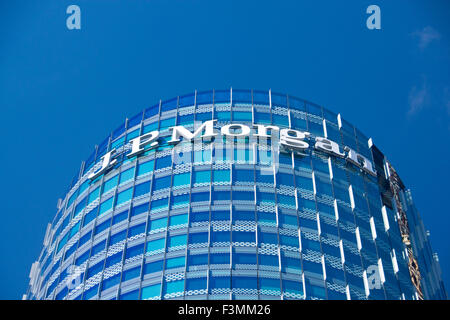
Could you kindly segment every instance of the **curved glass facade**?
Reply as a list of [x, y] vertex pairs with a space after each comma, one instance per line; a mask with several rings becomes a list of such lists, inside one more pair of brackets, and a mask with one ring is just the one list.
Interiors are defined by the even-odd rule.
[[[432, 276], [422, 277], [413, 274], [411, 263], [415, 254], [403, 239], [407, 230], [401, 223], [402, 211], [418, 216], [409, 193], [406, 201], [404, 185], [397, 190], [390, 177], [387, 160], [365, 135], [341, 117], [319, 106], [297, 98], [268, 91], [234, 90], [218, 90], [191, 94], [160, 102], [125, 122], [105, 139], [82, 165], [63, 198], [59, 201], [57, 214], [47, 230], [41, 254], [32, 267], [26, 299], [396, 299], [445, 298], [445, 292], [437, 271]], [[321, 138], [331, 140], [339, 146], [338, 154], [314, 147]], [[148, 137], [153, 132], [158, 132], [158, 144], [144, 143], [138, 137]], [[214, 123], [215, 133], [212, 137], [199, 137], [206, 131], [205, 123]], [[173, 137], [176, 126], [181, 127], [179, 143]], [[430, 264], [437, 263], [430, 254], [424, 259]], [[130, 157], [134, 142], [140, 151]], [[187, 131], [194, 136], [198, 128], [197, 136], [189, 142]]]

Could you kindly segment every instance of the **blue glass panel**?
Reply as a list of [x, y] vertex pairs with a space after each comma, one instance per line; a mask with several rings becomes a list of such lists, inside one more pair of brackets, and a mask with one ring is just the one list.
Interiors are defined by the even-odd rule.
[[192, 193], [191, 196], [191, 202], [198, 202], [205, 201], [209, 201], [209, 192], [202, 192], [198, 193]]
[[161, 218], [152, 220], [149, 221], [150, 225], [149, 227], [149, 231], [152, 231], [157, 230], [161, 228], [166, 228], [167, 226], [167, 217], [163, 217], [165, 218]]
[[139, 184], [135, 186], [134, 195], [135, 199], [137, 197], [139, 197], [150, 192], [150, 182], [145, 182], [140, 184]]
[[170, 282], [165, 282], [164, 290], [163, 293], [165, 294], [169, 294], [173, 293], [182, 292], [184, 291], [184, 278], [183, 280], [179, 280]]
[[206, 232], [201, 232], [197, 233], [190, 233], [189, 236], [189, 242], [190, 244], [203, 243], [207, 243], [208, 241], [208, 233]]
[[89, 250], [85, 252], [77, 258], [75, 263], [76, 265], [80, 265], [86, 261], [89, 257], [90, 252]]
[[93, 266], [89, 267], [87, 274], [87, 278], [89, 279], [91, 277], [95, 275], [103, 270], [103, 261], [101, 261], [99, 262]]
[[287, 106], [287, 97], [288, 96], [275, 93], [273, 93], [271, 94], [272, 106], [288, 107]]
[[189, 255], [188, 258], [188, 265], [207, 265], [208, 263], [208, 254], [201, 254], [199, 255]]
[[137, 176], [139, 176], [152, 172], [154, 168], [154, 160], [150, 160], [152, 161], [149, 161], [138, 164], [137, 171]]
[[113, 225], [127, 219], [128, 217], [128, 210], [117, 214], [113, 217]]
[[102, 251], [105, 249], [106, 241], [107, 240], [104, 240], [102, 241], [93, 247], [92, 250], [91, 256], [93, 256]]
[[164, 199], [153, 200], [151, 203], [151, 212], [158, 209], [158, 210], [163, 209], [168, 207], [168, 198], [162, 198]]
[[[160, 131], [167, 129], [176, 125], [176, 118], [167, 118], [169, 119], [160, 120]], [[163, 144], [162, 142], [161, 144]]]
[[130, 180], [134, 178], [134, 173], [135, 167], [128, 169], [122, 172], [121, 172], [120, 176], [119, 185]]
[[143, 300], [153, 298], [160, 297], [161, 291], [161, 284], [158, 283], [158, 284], [151, 285], [146, 287], [143, 287], [141, 291], [141, 299]]
[[99, 285], [95, 285], [95, 286], [91, 288], [84, 292], [83, 299], [84, 300], [88, 300], [92, 298], [97, 295], [98, 291]]
[[230, 254], [228, 253], [215, 253], [210, 255], [210, 263], [213, 264], [230, 264]]
[[190, 173], [182, 173], [184, 174], [180, 174], [174, 175], [173, 185], [174, 187], [184, 185], [190, 185]]
[[230, 277], [211, 277], [210, 280], [210, 289], [215, 289], [230, 288], [231, 284], [231, 280]]
[[206, 289], [207, 285], [207, 278], [193, 278], [191, 279], [186, 279], [186, 290], [199, 290]]
[[183, 215], [179, 215], [171, 216], [169, 220], [169, 226], [175, 226], [185, 224], [187, 224], [188, 220], [188, 215], [186, 214], [181, 214]]
[[257, 278], [255, 277], [247, 277], [233, 276], [232, 279], [232, 287], [235, 288], [253, 289], [257, 289]]
[[171, 180], [171, 176], [165, 176], [167, 177], [158, 178], [154, 180], [153, 192], [154, 191], [155, 191], [170, 187]]
[[119, 284], [120, 280], [120, 273], [118, 274], [113, 276], [107, 279], [103, 280], [102, 285], [102, 290], [106, 290], [118, 284]]
[[211, 180], [211, 172], [209, 171], [194, 171], [193, 176], [194, 183], [207, 183], [209, 184]]
[[146, 225], [147, 224], [143, 223], [132, 227], [130, 227], [128, 235], [129, 238], [142, 233], [145, 233], [145, 229]]
[[140, 276], [140, 266], [124, 271], [122, 277], [122, 282], [130, 280], [136, 278]]
[[195, 222], [209, 221], [209, 212], [191, 212], [190, 216], [189, 216], [191, 224], [193, 222]]
[[177, 103], [178, 99], [177, 98], [173, 98], [173, 99], [166, 101], [162, 102], [161, 107], [161, 112], [163, 112], [175, 109], [177, 108]]
[[178, 235], [169, 237], [168, 242], [168, 247], [172, 247], [186, 245], [187, 243], [187, 235], [185, 234], [181, 235]]
[[278, 268], [279, 262], [278, 256], [276, 255], [268, 255], [260, 254], [258, 257], [258, 261], [259, 265], [262, 265], [273, 266], [277, 268]]
[[259, 288], [261, 289], [259, 290], [271, 292], [269, 291], [274, 291], [272, 294], [276, 295], [278, 293], [279, 295], [280, 289], [280, 281], [279, 279], [259, 278]]
[[114, 197], [112, 197], [102, 203], [100, 206], [99, 213], [99, 215], [101, 215], [108, 211], [108, 210], [112, 209], [112, 208]]
[[149, 207], [149, 203], [146, 203], [142, 204], [132, 208], [131, 211], [131, 217], [136, 216], [140, 214], [148, 212]]
[[283, 292], [285, 292], [297, 294], [303, 294], [303, 286], [301, 282], [290, 281], [288, 280], [283, 280], [282, 283], [283, 288]]
[[145, 264], [144, 267], [144, 274], [147, 274], [162, 271], [163, 269], [163, 260], [157, 260], [159, 261], [150, 262]]
[[233, 264], [256, 264], [256, 256], [255, 254], [239, 253], [233, 253]]
[[233, 200], [250, 201], [254, 201], [254, 192], [242, 191], [234, 191], [233, 194]]
[[237, 111], [233, 111], [233, 120], [236, 121], [244, 121], [242, 122], [248, 121], [252, 121], [252, 112]]
[[186, 266], [185, 265], [185, 257], [183, 256], [179, 257], [173, 258], [168, 258], [166, 261], [166, 269], [182, 267]]
[[136, 290], [120, 295], [120, 300], [137, 300], [139, 295], [139, 290]]
[[138, 255], [143, 253], [144, 248], [144, 244], [143, 243], [132, 247], [128, 247], [126, 250], [126, 257], [127, 259]]
[[95, 227], [95, 235], [99, 234], [100, 233], [110, 227], [111, 220], [110, 222], [110, 220], [106, 220], [106, 221]]
[[116, 264], [120, 262], [122, 262], [122, 251], [119, 251], [121, 252], [115, 254], [111, 256], [106, 259], [105, 268], [107, 268]]
[[107, 192], [116, 186], [118, 181], [118, 175], [115, 176], [104, 182], [102, 193], [106, 193]]
[[146, 109], [144, 114], [144, 118], [146, 119], [155, 115], [159, 113], [159, 104], [157, 104], [153, 106]]
[[165, 248], [165, 238], [159, 238], [161, 239], [152, 240], [147, 242], [146, 252], [150, 252], [163, 249]]

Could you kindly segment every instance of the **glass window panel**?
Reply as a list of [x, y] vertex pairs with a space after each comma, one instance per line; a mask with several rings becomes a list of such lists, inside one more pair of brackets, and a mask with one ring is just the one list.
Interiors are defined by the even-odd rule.
[[[129, 188], [119, 193], [118, 194], [116, 198], [116, 206], [120, 205], [126, 202], [131, 200], [132, 196], [133, 188]], [[100, 212], [102, 212], [102, 207], [100, 207]]]
[[173, 186], [175, 187], [185, 185], [190, 185], [190, 172], [186, 173], [174, 175], [173, 179]]
[[209, 196], [210, 196], [209, 192], [201, 192], [199, 193], [192, 193], [191, 196], [191, 202], [196, 202], [209, 201]]
[[156, 210], [161, 210], [165, 208], [168, 208], [168, 198], [162, 198], [164, 199], [153, 200], [151, 203], [151, 212], [153, 212]]
[[160, 297], [161, 289], [161, 284], [157, 283], [159, 284], [156, 284], [148, 286], [142, 288], [141, 293], [141, 299], [144, 300], [149, 299], [156, 298]]
[[154, 231], [162, 228], [166, 228], [167, 226], [167, 217], [163, 217], [165, 218], [154, 219], [156, 220], [150, 220], [150, 228], [149, 226], [150, 231]]
[[279, 279], [259, 278], [259, 286], [261, 291], [265, 293], [262, 294], [266, 294], [279, 295], [280, 293], [280, 281]]
[[156, 272], [159, 272], [163, 270], [163, 260], [157, 260], [157, 261], [146, 263], [144, 266], [144, 274], [148, 274]]
[[158, 158], [156, 161], [156, 165], [155, 170], [171, 167], [172, 163], [172, 157], [170, 156], [165, 156], [167, 157]]
[[131, 211], [131, 216], [133, 217], [138, 215], [142, 213], [148, 212], [148, 201], [147, 203], [141, 204], [137, 206], [132, 208]]
[[129, 232], [128, 236], [129, 238], [135, 236], [139, 234], [145, 233], [146, 224], [144, 223], [137, 225], [129, 228]]
[[202, 290], [207, 288], [207, 278], [193, 278], [189, 279], [186, 279], [186, 290], [190, 291], [193, 290]]
[[141, 273], [141, 267], [134, 267], [136, 268], [129, 269], [123, 272], [122, 278], [122, 282], [126, 281], [139, 277]]
[[95, 228], [95, 235], [99, 234], [100, 233], [110, 227], [110, 220], [108, 220], [104, 222], [99, 225], [98, 224]]
[[142, 254], [144, 249], [144, 244], [140, 244], [132, 247], [127, 247], [126, 251], [126, 255], [125, 256], [127, 259], [138, 255]]
[[150, 192], [150, 182], [145, 182], [137, 185], [135, 185], [134, 198], [139, 197]]
[[127, 231], [125, 230], [123, 231], [122, 231], [113, 235], [111, 235], [110, 239], [110, 243], [109, 245], [111, 246], [125, 239], [126, 239], [126, 235]]
[[[102, 203], [100, 206], [99, 212], [99, 216], [112, 209], [114, 197], [112, 197]], [[129, 195], [130, 197], [132, 196], [130, 195]]]
[[181, 214], [183, 215], [179, 215], [171, 216], [169, 220], [169, 226], [176, 226], [180, 225], [187, 224], [188, 220], [188, 215], [186, 214]]
[[186, 206], [190, 202], [189, 198], [189, 194], [181, 194], [183, 195], [179, 195], [173, 196], [171, 198], [171, 204], [172, 208], [181, 207]]
[[122, 294], [120, 296], [120, 300], [138, 300], [139, 290], [135, 290], [124, 294]]
[[276, 267], [278, 270], [279, 264], [279, 262], [278, 255], [270, 255], [260, 254], [259, 253], [258, 258], [259, 265], [265, 266], [269, 266]]
[[120, 273], [107, 279], [104, 279], [102, 283], [102, 290], [106, 290], [113, 287], [114, 286], [120, 283], [120, 278], [121, 274]]
[[161, 112], [163, 112], [171, 110], [178, 108], [177, 107], [178, 98], [173, 98], [173, 99], [166, 101], [162, 102], [161, 107]]
[[137, 171], [137, 176], [141, 176], [148, 173], [152, 172], [154, 167], [154, 160], [153, 160], [138, 164]]
[[232, 287], [235, 288], [253, 289], [257, 289], [257, 278], [255, 277], [247, 277], [233, 276], [232, 279]]
[[187, 235], [185, 234], [181, 235], [178, 235], [169, 237], [168, 240], [168, 247], [182, 246], [187, 244]]
[[143, 134], [158, 130], [158, 127], [159, 123], [157, 122], [153, 122], [148, 124], [143, 127]]
[[100, 196], [100, 189], [98, 186], [97, 188], [90, 192], [88, 199], [88, 204], [92, 203], [92, 202]]
[[233, 264], [256, 264], [256, 256], [255, 254], [239, 253], [235, 253], [237, 252], [233, 253]]
[[252, 114], [251, 112], [235, 111], [233, 113], [233, 120], [236, 121], [252, 121]]
[[122, 221], [126, 220], [128, 217], [128, 211], [129, 210], [125, 211], [119, 213], [115, 215], [114, 214], [113, 221], [113, 225]]
[[162, 238], [153, 240], [147, 242], [146, 252], [150, 252], [164, 249], [165, 247], [165, 238]]
[[103, 189], [102, 193], [106, 193], [107, 192], [113, 188], [116, 187], [118, 180], [119, 175], [117, 175], [104, 182]]
[[166, 261], [166, 269], [177, 268], [186, 266], [185, 265], [185, 257], [183, 256], [180, 257], [170, 258], [169, 257]]
[[120, 176], [119, 185], [130, 180], [134, 178], [134, 171], [135, 167], [128, 169], [122, 172], [121, 172]]
[[165, 176], [167, 177], [158, 178], [154, 180], [154, 184], [153, 189], [154, 191], [159, 190], [170, 187], [171, 180], [171, 176]]
[[95, 286], [84, 292], [83, 296], [83, 300], [88, 300], [96, 296], [98, 292], [99, 285], [95, 285]]
[[230, 264], [230, 254], [228, 253], [212, 253], [210, 256], [210, 263], [213, 264]]
[[182, 280], [173, 281], [169, 282], [165, 282], [164, 291], [164, 295], [173, 293], [182, 292], [184, 291], [184, 279]]

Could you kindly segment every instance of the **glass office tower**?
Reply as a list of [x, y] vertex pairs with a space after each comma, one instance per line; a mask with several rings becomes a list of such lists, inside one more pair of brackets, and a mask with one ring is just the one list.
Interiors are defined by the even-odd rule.
[[[411, 197], [392, 165], [370, 139], [340, 116], [320, 106], [292, 96], [265, 91], [241, 90], [217, 90], [190, 94], [158, 103], [126, 121], [106, 138], [82, 164], [63, 198], [59, 201], [56, 216], [48, 226], [42, 250], [30, 273], [30, 283], [24, 299], [350, 299], [445, 299], [446, 295], [442, 282], [437, 256], [432, 252], [428, 237]], [[133, 143], [156, 132], [157, 143], [142, 144], [141, 150], [133, 156]], [[304, 137], [298, 148], [285, 148], [281, 132], [287, 133], [284, 139]], [[315, 145], [321, 138], [339, 145], [334, 154]], [[207, 131], [203, 125], [212, 119], [216, 134], [208, 139], [199, 136]], [[175, 126], [186, 129], [178, 144], [173, 142]], [[197, 130], [197, 137], [189, 141], [187, 131], [194, 136]]]

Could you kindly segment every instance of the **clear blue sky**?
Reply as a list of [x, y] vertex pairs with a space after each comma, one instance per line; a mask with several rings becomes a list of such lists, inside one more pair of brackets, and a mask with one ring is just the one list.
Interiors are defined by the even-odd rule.
[[[373, 140], [388, 157], [412, 191], [416, 204], [431, 235], [433, 247], [439, 254], [447, 289], [450, 290], [449, 192], [450, 80], [449, 1], [385, 1], [379, 0], [361, 1], [232, 1], [144, 0], [124, 1], [76, 0], [0, 1], [0, 106], [1, 110], [0, 187], [1, 210], [0, 237], [0, 299], [19, 299], [27, 287], [29, 271], [41, 248], [46, 226], [55, 214], [57, 201], [95, 145], [124, 120], [160, 100], [199, 90], [218, 88], [241, 88], [270, 89], [302, 97], [340, 113]], [[75, 3], [81, 7], [82, 30], [67, 30], [66, 25], [66, 7]], [[381, 30], [367, 30], [365, 9], [373, 3], [381, 7]]]

